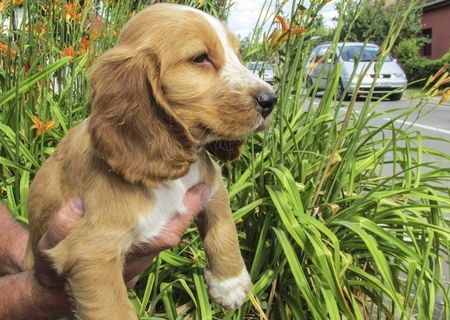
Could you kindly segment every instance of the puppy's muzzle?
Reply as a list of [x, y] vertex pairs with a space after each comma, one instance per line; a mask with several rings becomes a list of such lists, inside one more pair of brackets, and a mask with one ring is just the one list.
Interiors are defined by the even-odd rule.
[[266, 118], [272, 111], [274, 107], [277, 102], [277, 98], [274, 93], [273, 93], [269, 91], [265, 91], [256, 96], [257, 106], [257, 110], [261, 112], [263, 118]]

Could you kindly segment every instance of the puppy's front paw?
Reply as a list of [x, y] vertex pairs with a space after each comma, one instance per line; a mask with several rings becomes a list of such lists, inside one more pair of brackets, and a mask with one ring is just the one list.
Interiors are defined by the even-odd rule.
[[251, 280], [248, 272], [245, 267], [244, 268], [240, 275], [236, 277], [229, 278], [224, 280], [220, 280], [212, 274], [209, 270], [205, 269], [205, 274], [204, 272], [205, 279], [208, 285], [208, 291], [211, 298], [218, 304], [227, 309], [237, 308], [242, 305], [246, 297], [252, 286]]

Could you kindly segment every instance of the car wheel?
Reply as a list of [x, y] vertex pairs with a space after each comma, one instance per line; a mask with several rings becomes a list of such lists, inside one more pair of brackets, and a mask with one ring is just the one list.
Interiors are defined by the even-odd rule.
[[389, 98], [390, 100], [395, 101], [400, 101], [402, 98], [403, 93], [394, 93], [390, 95]]

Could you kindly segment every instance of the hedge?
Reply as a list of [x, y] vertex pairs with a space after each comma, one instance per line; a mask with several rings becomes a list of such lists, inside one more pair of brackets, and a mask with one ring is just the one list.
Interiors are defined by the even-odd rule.
[[[408, 79], [409, 83], [419, 80], [424, 80], [418, 82], [417, 85], [419, 86], [424, 84], [423, 81], [425, 81], [429, 76], [434, 74], [445, 65], [447, 64], [447, 72], [450, 72], [450, 49], [442, 58], [435, 60], [430, 60], [421, 56], [417, 55], [413, 57], [402, 62], [402, 65]], [[446, 84], [447, 88], [450, 84]]]

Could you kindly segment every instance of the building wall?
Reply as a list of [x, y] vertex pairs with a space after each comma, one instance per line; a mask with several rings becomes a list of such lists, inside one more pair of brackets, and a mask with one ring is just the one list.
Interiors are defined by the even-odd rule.
[[429, 11], [423, 13], [422, 19], [423, 29], [427, 29], [431, 28], [432, 30], [431, 56], [428, 56], [428, 58], [433, 59], [438, 59], [444, 55], [450, 48], [450, 6], [444, 7]]

